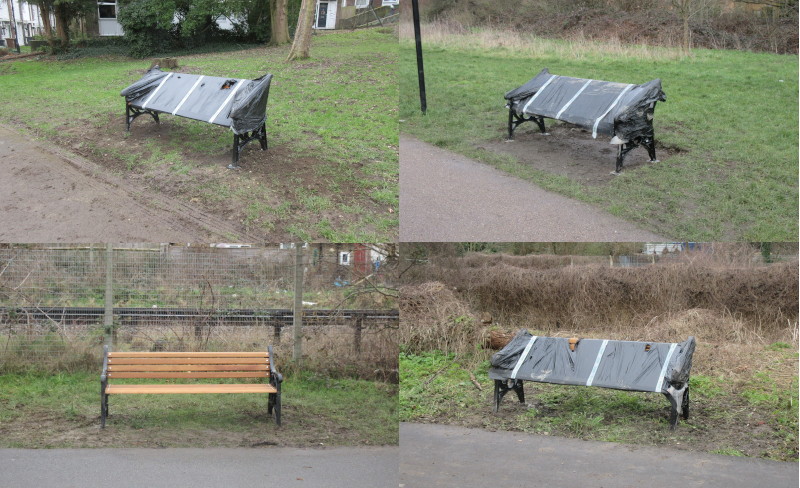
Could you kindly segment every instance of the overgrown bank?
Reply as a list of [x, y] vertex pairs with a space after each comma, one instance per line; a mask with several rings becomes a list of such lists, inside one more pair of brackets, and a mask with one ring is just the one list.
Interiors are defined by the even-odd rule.
[[482, 26], [510, 31], [534, 33], [539, 36], [564, 39], [586, 39], [667, 46], [680, 46], [683, 42], [686, 27], [692, 47], [762, 51], [785, 54], [798, 52], [798, 3], [791, 0], [768, 2], [726, 2], [713, 0], [701, 2], [673, 2], [666, 0], [639, 2], [627, 0], [570, 0], [555, 2], [544, 0], [427, 0], [420, 1], [423, 20], [449, 22], [468, 28]]

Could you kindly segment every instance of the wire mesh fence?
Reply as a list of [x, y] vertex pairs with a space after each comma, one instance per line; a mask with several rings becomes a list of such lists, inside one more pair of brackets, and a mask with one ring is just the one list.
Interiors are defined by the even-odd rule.
[[[101, 346], [108, 343], [114, 350], [179, 351], [263, 350], [272, 343], [279, 358], [290, 358], [294, 347], [293, 326], [295, 294], [295, 249], [272, 246], [230, 249], [160, 245], [114, 246], [45, 246], [0, 248], [0, 369], [16, 369], [34, 366], [50, 369], [72, 369], [92, 367], [99, 361]], [[393, 258], [386, 250], [343, 245], [313, 245], [302, 251], [303, 303], [302, 349], [305, 362], [316, 367], [383, 374], [396, 369], [397, 349], [394, 334], [399, 316], [391, 293], [379, 292], [392, 286], [391, 266], [380, 266]]]

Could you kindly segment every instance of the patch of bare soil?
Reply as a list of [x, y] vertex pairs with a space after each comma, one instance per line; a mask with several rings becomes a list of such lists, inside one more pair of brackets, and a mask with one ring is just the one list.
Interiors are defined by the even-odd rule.
[[[97, 163], [170, 197], [198, 205], [218, 217], [239, 226], [242, 234], [261, 235], [268, 230], [270, 240], [284, 240], [292, 236], [285, 228], [298, 222], [298, 217], [311, 218], [315, 221], [328, 220], [335, 227], [344, 226], [354, 218], [339, 212], [336, 204], [347, 203], [349, 198], [363, 191], [350, 179], [339, 180], [334, 192], [329, 184], [330, 177], [320, 174], [319, 169], [330, 163], [311, 157], [298, 156], [292, 146], [276, 144], [269, 139], [269, 123], [267, 130], [269, 145], [268, 151], [261, 151], [258, 141], [251, 141], [242, 151], [239, 161], [240, 170], [230, 170], [226, 167], [231, 161], [231, 143], [219, 144], [211, 150], [196, 148], [187, 142], [197, 138], [168, 115], [162, 115], [159, 125], [147, 115], [136, 118], [129, 134], [125, 134], [124, 115], [108, 115], [102, 125], [77, 127], [65, 125], [59, 129], [59, 143]], [[181, 159], [195, 167], [186, 174], [167, 164], [144, 167], [137, 166], [152, 155], [155, 141], [162, 153], [168, 153], [178, 146]], [[297, 193], [304, 190], [309, 194], [330, 200], [334, 205], [308, 216], [308, 210], [299, 203]], [[360, 204], [368, 212], [381, 213], [387, 210], [365, 199]], [[269, 215], [251, 210], [252, 205], [284, 209]], [[200, 188], [208, 184], [220, 184], [226, 188], [221, 193], [205, 192]], [[219, 130], [231, 134], [226, 128], [208, 125], [209, 137], [219, 137]], [[237, 196], [250, 193], [253, 198]], [[359, 163], [352, 163], [357, 170]]]
[[367, 433], [345, 428], [329, 418], [305, 410], [302, 406], [295, 406], [289, 419], [285, 414], [281, 428], [276, 426], [273, 419], [264, 412], [242, 412], [239, 419], [234, 422], [242, 427], [236, 430], [228, 428], [192, 428], [178, 425], [140, 428], [130, 427], [136, 423], [132, 417], [111, 412], [104, 430], [100, 428], [99, 416], [74, 416], [69, 418], [61, 412], [54, 412], [49, 410], [29, 411], [10, 422], [0, 423], [0, 436], [3, 440], [3, 445], [27, 448], [64, 448], [75, 447], [86, 448], [117, 447], [146, 448], [185, 447], [316, 447], [340, 445], [371, 445], [375, 443]]
[[[615, 168], [618, 146], [609, 144], [606, 135], [593, 139], [589, 131], [565, 123], [555, 124], [550, 120], [545, 120], [549, 135], [542, 135], [533, 122], [524, 124], [517, 128], [514, 141], [501, 141], [485, 143], [477, 147], [496, 153], [511, 155], [523, 164], [546, 172], [565, 176], [579, 183], [589, 186], [604, 186], [611, 182], [615, 176], [610, 174]], [[675, 152], [659, 145], [656, 137], [656, 153], [659, 163], [649, 163], [649, 157], [644, 147], [636, 148], [627, 155], [624, 162], [623, 174], [649, 164], [668, 164], [668, 158]]]

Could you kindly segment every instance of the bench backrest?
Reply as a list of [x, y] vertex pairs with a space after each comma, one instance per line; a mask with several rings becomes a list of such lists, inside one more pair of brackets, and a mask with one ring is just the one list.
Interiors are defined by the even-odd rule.
[[584, 385], [636, 391], [664, 392], [670, 386], [679, 388], [688, 381], [695, 342], [693, 336], [681, 343], [667, 343], [588, 339], [581, 339], [571, 347], [569, 338], [541, 337], [534, 336], [525, 331], [520, 331], [510, 343], [492, 357], [489, 375], [491, 379], [515, 379], [572, 385]]
[[128, 104], [136, 108], [171, 114], [233, 128], [239, 133], [255, 130], [264, 120], [272, 75], [268, 74], [254, 80], [218, 77], [174, 72], [165, 72], [153, 67], [141, 79], [122, 90], [121, 95], [125, 97]]
[[107, 378], [231, 378], [270, 377], [270, 360], [268, 352], [107, 352]]

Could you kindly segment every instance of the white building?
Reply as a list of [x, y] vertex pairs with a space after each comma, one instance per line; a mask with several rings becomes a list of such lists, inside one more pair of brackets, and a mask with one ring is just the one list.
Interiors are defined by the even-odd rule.
[[39, 9], [37, 5], [21, 0], [0, 0], [0, 38], [2, 46], [9, 46], [8, 39], [14, 36], [11, 26], [12, 17], [10, 8], [13, 9], [13, 17], [16, 22], [17, 34], [18, 41], [22, 45], [26, 45], [34, 36], [44, 34], [43, 26]]
[[399, 0], [317, 0], [316, 4], [315, 19], [313, 25], [314, 29], [334, 29], [339, 28], [338, 24], [338, 20], [352, 17], [370, 6], [374, 9], [381, 7], [395, 7], [399, 5]]

